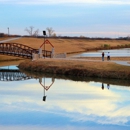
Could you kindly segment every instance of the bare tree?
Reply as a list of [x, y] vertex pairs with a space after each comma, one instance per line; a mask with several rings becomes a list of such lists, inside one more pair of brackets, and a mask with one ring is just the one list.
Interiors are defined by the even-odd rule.
[[56, 34], [57, 33], [53, 33], [52, 37], [53, 35], [53, 37], [57, 37]]
[[33, 36], [38, 36], [39, 32], [39, 29], [38, 29], [34, 31]]
[[54, 31], [51, 26], [50, 29], [48, 26], [46, 29], [48, 33], [48, 36], [51, 37], [53, 35]]
[[26, 32], [31, 36], [38, 36], [39, 32], [39, 29], [38, 29], [34, 31], [33, 32], [34, 27], [33, 26], [29, 26], [31, 27], [25, 29]]

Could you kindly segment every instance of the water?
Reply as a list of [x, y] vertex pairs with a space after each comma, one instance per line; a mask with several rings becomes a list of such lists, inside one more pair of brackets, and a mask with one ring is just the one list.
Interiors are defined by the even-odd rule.
[[101, 57], [102, 52], [106, 53], [105, 54], [106, 57], [107, 55], [107, 53], [110, 52], [110, 56], [113, 57], [130, 57], [130, 48], [123, 48], [125, 49], [120, 49], [106, 50], [100, 50], [96, 52], [89, 52], [83, 53], [73, 56], [74, 57]]
[[[26, 72], [22, 73], [13, 70], [13, 72], [9, 71], [7, 67], [7, 71], [8, 72], [0, 72], [0, 129], [3, 130], [44, 130], [79, 130], [122, 130], [126, 130], [130, 129], [130, 81], [126, 81], [105, 79], [106, 80], [100, 79], [80, 78], [60, 76], [52, 75], [53, 76], [48, 75], [32, 74]], [[8, 67], [11, 68], [16, 68], [14, 67]]]
[[19, 70], [17, 66], [10, 65], [12, 66], [4, 66], [0, 67], [0, 69], [4, 69], [13, 70]]

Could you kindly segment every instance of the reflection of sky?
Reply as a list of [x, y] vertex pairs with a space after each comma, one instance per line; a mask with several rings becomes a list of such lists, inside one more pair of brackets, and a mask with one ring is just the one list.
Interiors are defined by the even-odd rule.
[[12, 69], [10, 70], [16, 69], [14, 70], [18, 69], [18, 67], [13, 65], [14, 66], [6, 66], [0, 67], [0, 69]]
[[[0, 82], [0, 105], [1, 103], [0, 112], [0, 129], [5, 129], [9, 130], [18, 129], [16, 130], [27, 129], [37, 130], [44, 129], [57, 129], [80, 130], [87, 129], [91, 130], [104, 129], [125, 129], [125, 130], [130, 128], [130, 102], [129, 98], [130, 88], [128, 87], [110, 85], [109, 89], [107, 88], [107, 84], [104, 84], [104, 90], [101, 89], [101, 83], [97, 82], [98, 83], [92, 82], [89, 83], [85, 82], [78, 82], [67, 80], [60, 80], [56, 79], [52, 87], [47, 91], [45, 93], [47, 96], [46, 102], [43, 102], [42, 99], [44, 94], [43, 87], [39, 84], [39, 80], [32, 79], [27, 81], [17, 82]], [[50, 79], [45, 80], [45, 84], [49, 86], [52, 83]]]

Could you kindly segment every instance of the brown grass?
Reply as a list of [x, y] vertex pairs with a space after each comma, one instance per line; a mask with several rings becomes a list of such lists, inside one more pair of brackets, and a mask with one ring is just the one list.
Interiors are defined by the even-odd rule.
[[20, 63], [24, 61], [25, 60], [19, 60], [17, 61], [7, 61], [3, 62], [5, 61], [1, 62], [0, 63], [0, 67], [5, 66], [15, 65], [19, 65]]
[[71, 60], [55, 59], [44, 59], [46, 60], [41, 59], [41, 60], [34, 61], [31, 63], [35, 64], [40, 63], [40, 64], [44, 64], [44, 66], [54, 66], [63, 67], [74, 68], [87, 69], [85, 68], [92, 69], [106, 70], [111, 71], [109, 70], [114, 71], [128, 71], [130, 68], [129, 66], [125, 66], [119, 65], [115, 63], [109, 62], [104, 62], [88, 61], [80, 61], [80, 62], [77, 60]]
[[[130, 57], [111, 57], [111, 61], [116, 61], [114, 60], [121, 61], [130, 61]], [[79, 59], [92, 60], [102, 60], [101, 57], [77, 57], [73, 59]], [[107, 61], [107, 58], [105, 56], [104, 61]]]
[[10, 39], [10, 37], [0, 37], [0, 41]]
[[97, 62], [83, 61], [79, 61], [81, 62], [74, 60], [67, 60], [49, 59], [44, 59], [46, 60], [31, 61], [33, 62], [28, 61], [21, 63], [19, 66], [20, 69], [26, 70], [34, 72], [50, 73], [59, 74], [70, 75], [86, 77], [88, 76], [91, 77], [113, 78], [126, 79], [130, 79], [130, 67], [126, 66], [122, 66], [114, 63], [108, 62]]
[[21, 58], [12, 56], [0, 55], [0, 62], [9, 61], [15, 61], [23, 59]]
[[[80, 39], [67, 39], [57, 38], [53, 39], [55, 38], [49, 38], [51, 39], [47, 39], [54, 45], [55, 51], [56, 54], [61, 53], [65, 53], [65, 51], [68, 55], [69, 56], [71, 54], [82, 52], [90, 51], [96, 49], [102, 49], [102, 46], [105, 44], [110, 45], [110, 47], [116, 47], [114, 48], [121, 46], [129, 45], [130, 43], [128, 40], [96, 40]], [[39, 48], [42, 44], [44, 42], [44, 38], [28, 38], [25, 37], [15, 40], [9, 42], [13, 43], [11, 42], [15, 43], [19, 43], [29, 46], [33, 48], [39, 49]], [[52, 49], [52, 47], [48, 44], [46, 44], [45, 47], [45, 49], [51, 51]], [[0, 61], [4, 59], [7, 59], [8, 61], [9, 58], [5, 56], [1, 56], [0, 54]], [[10, 57], [10, 60], [15, 59], [14, 57]], [[44, 47], [41, 48], [44, 49]], [[17, 56], [16, 59], [18, 58]], [[113, 60], [115, 59], [114, 57]]]
[[[57, 39], [52, 38], [51, 39], [47, 39], [54, 45], [55, 51], [57, 53], [65, 53], [63, 52], [69, 53], [84, 52], [90, 49], [99, 48], [100, 48], [105, 44], [111, 45], [109, 46], [111, 47], [115, 47], [123, 45], [123, 46], [127, 44], [130, 44], [130, 42], [127, 40], [96, 40], [80, 39], [65, 39], [55, 38]], [[14, 42], [24, 44], [34, 48], [39, 49], [40, 45], [44, 42], [44, 38], [20, 38], [22, 39], [18, 39], [10, 42]], [[50, 45], [46, 44], [45, 47], [47, 50], [51, 50], [53, 48]]]

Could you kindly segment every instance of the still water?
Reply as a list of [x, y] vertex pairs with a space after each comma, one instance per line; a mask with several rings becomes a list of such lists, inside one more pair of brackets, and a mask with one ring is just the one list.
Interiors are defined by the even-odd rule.
[[59, 76], [53, 75], [52, 76], [48, 75], [32, 74], [25, 72], [19, 72], [17, 67], [12, 66], [8, 67], [4, 67], [0, 69], [0, 129], [3, 130], [53, 130], [114, 130], [130, 130], [130, 81], [126, 81], [105, 79], [106, 80], [100, 79], [80, 78]]
[[120, 49], [106, 50], [101, 50], [94, 52], [89, 52], [83, 53], [73, 56], [74, 57], [101, 57], [102, 52], [106, 53], [105, 54], [106, 57], [108, 52], [109, 52], [111, 57], [130, 57], [130, 48], [123, 48], [125, 49]]

